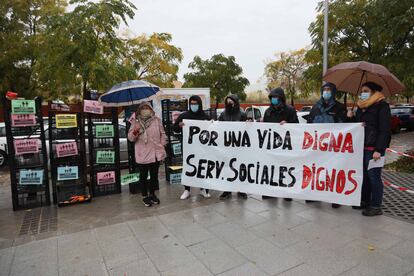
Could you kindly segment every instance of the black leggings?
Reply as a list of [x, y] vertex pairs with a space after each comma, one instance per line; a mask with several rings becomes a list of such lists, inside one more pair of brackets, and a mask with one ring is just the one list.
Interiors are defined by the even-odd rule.
[[[155, 191], [158, 187], [158, 171], [160, 162], [158, 160], [157, 162], [146, 164], [138, 164], [139, 176], [140, 177], [139, 182], [141, 189], [142, 195], [145, 197], [149, 195], [154, 195]], [[150, 179], [149, 181], [147, 180], [148, 176], [148, 172], [150, 175]]]

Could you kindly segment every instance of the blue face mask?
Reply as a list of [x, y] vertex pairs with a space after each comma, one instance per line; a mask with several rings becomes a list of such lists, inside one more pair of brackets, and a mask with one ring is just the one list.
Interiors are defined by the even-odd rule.
[[366, 100], [370, 97], [371, 93], [367, 92], [362, 92], [359, 96], [360, 100], [364, 101], [365, 100]]
[[323, 91], [322, 96], [324, 100], [330, 100], [332, 96], [332, 92], [330, 91]]
[[199, 105], [197, 104], [190, 104], [190, 110], [195, 113], [198, 112], [199, 108]]
[[279, 101], [280, 103], [279, 98], [275, 97], [274, 97], [272, 98], [271, 99], [271, 104], [277, 106], [275, 105], [279, 105]]

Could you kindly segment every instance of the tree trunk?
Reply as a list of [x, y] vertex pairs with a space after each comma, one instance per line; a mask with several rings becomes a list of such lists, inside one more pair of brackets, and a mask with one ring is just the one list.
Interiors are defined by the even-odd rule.
[[216, 109], [220, 108], [219, 107], [219, 100], [217, 96], [216, 98]]
[[407, 94], [406, 98], [406, 102], [407, 104], [410, 103], [410, 98]]

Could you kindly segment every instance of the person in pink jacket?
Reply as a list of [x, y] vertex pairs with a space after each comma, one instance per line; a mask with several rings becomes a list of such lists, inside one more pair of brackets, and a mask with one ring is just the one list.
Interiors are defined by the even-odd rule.
[[[139, 105], [134, 120], [132, 120], [130, 129], [128, 133], [128, 140], [135, 143], [135, 159], [138, 166], [140, 178], [139, 182], [141, 188], [143, 199], [144, 206], [150, 207], [154, 204], [160, 204], [160, 201], [155, 194], [155, 191], [158, 186], [158, 170], [161, 161], [165, 158], [166, 154], [164, 146], [166, 145], [166, 135], [161, 120], [155, 114], [151, 106], [147, 101]], [[150, 177], [150, 181], [147, 181], [149, 172]]]

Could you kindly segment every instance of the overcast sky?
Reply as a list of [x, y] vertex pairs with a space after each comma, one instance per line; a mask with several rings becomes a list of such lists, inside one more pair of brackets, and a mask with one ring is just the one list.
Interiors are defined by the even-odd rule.
[[236, 62], [242, 66], [245, 75], [249, 80], [251, 84], [247, 91], [265, 88], [265, 81], [263, 77], [265, 61], [273, 58], [276, 52], [298, 49], [310, 44], [310, 38], [307, 30], [309, 25], [316, 17], [316, 7], [319, 0], [259, 0], [253, 1], [245, 0], [131, 0], [138, 7], [134, 20], [129, 22], [129, 27], [132, 32], [137, 35], [144, 33], [150, 34], [154, 32], [167, 32], [173, 35], [173, 44], [183, 50], [184, 58], [179, 70], [179, 80], [183, 80], [182, 75], [188, 71], [188, 65], [195, 55], [199, 55], [204, 59], [209, 58], [215, 54], [221, 53], [235, 56]]

